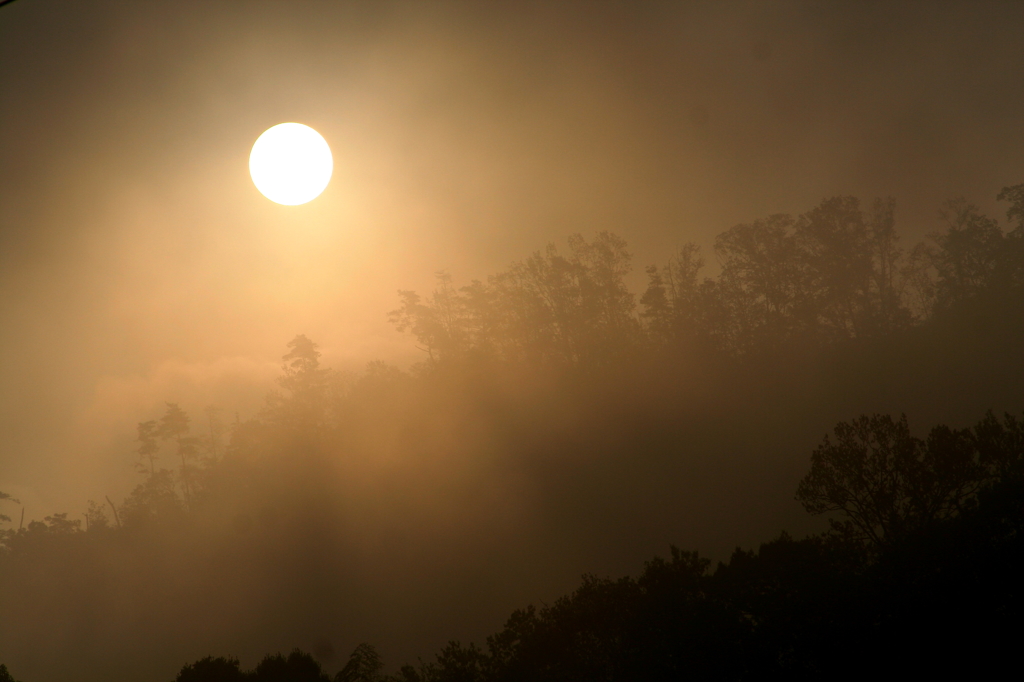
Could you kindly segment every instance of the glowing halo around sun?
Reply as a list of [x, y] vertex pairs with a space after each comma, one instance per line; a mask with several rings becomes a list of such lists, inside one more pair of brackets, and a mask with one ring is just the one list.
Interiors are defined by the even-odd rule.
[[250, 174], [257, 189], [270, 200], [283, 205], [300, 205], [311, 201], [321, 194], [329, 183], [333, 169], [333, 160], [329, 145], [317, 131], [300, 123], [288, 122], [273, 126], [260, 135], [252, 147], [249, 162]]

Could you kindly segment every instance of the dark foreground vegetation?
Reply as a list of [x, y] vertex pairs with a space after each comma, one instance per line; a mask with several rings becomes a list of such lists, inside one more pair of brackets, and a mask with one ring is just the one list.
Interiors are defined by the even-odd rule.
[[[449, 643], [431, 663], [403, 667], [398, 675], [381, 675], [383, 664], [372, 646], [361, 644], [333, 679], [337, 682], [445, 682], [723, 679], [855, 679], [885, 671], [885, 676], [989, 677], [1016, 667], [1024, 601], [1019, 571], [1024, 563], [1024, 420], [988, 416], [972, 429], [933, 428], [925, 441], [910, 437], [906, 421], [876, 416], [837, 426], [834, 440], [826, 439], [813, 455], [811, 471], [801, 482], [797, 495], [810, 512], [835, 512], [830, 532], [796, 541], [784, 533], [755, 552], [739, 550], [712, 572], [707, 558], [673, 548], [670, 558], [650, 560], [639, 577], [610, 580], [587, 577], [573, 594], [539, 610], [532, 607], [514, 612], [502, 630], [488, 638], [485, 648]], [[175, 682], [232, 682], [236, 680], [315, 682], [331, 680], [314, 659], [297, 651], [287, 658], [267, 657], [252, 673], [242, 674], [236, 660], [206, 658], [182, 669]]]
[[[1024, 184], [999, 194], [1010, 203], [1008, 232], [963, 200], [944, 206], [940, 231], [911, 250], [899, 247], [893, 202], [832, 198], [800, 217], [774, 216], [728, 230], [714, 244], [722, 272], [701, 279], [702, 256], [692, 244], [649, 273], [639, 304], [625, 285], [630, 255], [615, 234], [571, 238], [566, 255], [552, 247], [484, 281], [457, 288], [446, 273], [428, 298], [404, 291], [392, 320], [416, 336], [428, 359], [409, 373], [377, 362], [357, 377], [322, 368], [317, 345], [303, 335], [289, 343], [279, 387], [256, 417], [229, 423], [212, 407], [195, 419], [177, 402], [138, 426], [134, 463], [142, 481], [119, 502], [101, 493], [79, 517], [60, 512], [24, 524], [8, 494], [0, 558], [0, 656], [15, 669], [41, 670], [39, 679], [164, 679], [182, 662], [220, 651], [249, 659], [297, 645], [313, 653], [266, 657], [249, 673], [235, 659], [205, 658], [182, 669], [178, 681], [327, 679], [326, 665], [342, 680], [386, 680], [376, 648], [360, 644], [347, 662], [334, 657], [362, 640], [379, 641], [389, 660], [408, 660], [450, 638], [476, 639], [516, 605], [568, 591], [564, 574], [579, 567], [608, 575], [676, 537], [719, 557], [788, 528], [795, 532], [716, 564], [689, 551], [650, 561], [637, 578], [587, 578], [570, 596], [514, 613], [483, 648], [449, 643], [436, 657], [390, 676], [399, 680], [749, 679], [766, 675], [799, 678], [845, 677], [877, 670], [976, 672], [1008, 659], [1021, 635], [1019, 574], [1024, 498], [1022, 421], [1001, 415], [1024, 407]], [[899, 412], [938, 426], [919, 439]], [[806, 460], [811, 445], [837, 421], [832, 435]], [[793, 490], [810, 516], [790, 513]], [[812, 519], [831, 518], [827, 533]]]

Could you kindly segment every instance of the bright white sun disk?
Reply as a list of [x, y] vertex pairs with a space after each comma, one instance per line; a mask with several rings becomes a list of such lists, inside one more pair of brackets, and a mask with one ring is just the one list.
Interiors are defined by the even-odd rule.
[[282, 205], [300, 205], [308, 202], [320, 195], [329, 183], [333, 169], [333, 161], [330, 148], [322, 136], [312, 128], [299, 123], [290, 122], [273, 126], [264, 132], [255, 142], [250, 155], [249, 166], [252, 179], [258, 190], [269, 199]]

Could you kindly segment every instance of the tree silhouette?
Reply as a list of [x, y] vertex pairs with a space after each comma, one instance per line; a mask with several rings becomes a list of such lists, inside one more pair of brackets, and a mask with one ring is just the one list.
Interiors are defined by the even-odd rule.
[[[140, 471], [150, 476], [156, 473], [155, 464], [159, 450], [158, 438], [160, 435], [158, 424], [155, 420], [151, 420], [144, 422], [140, 422], [137, 426], [137, 436], [136, 441], [140, 444], [137, 450], [141, 461], [137, 465]], [[148, 462], [148, 468], [144, 465]]]
[[[13, 502], [17, 504], [19, 501], [13, 498], [10, 494], [0, 491], [0, 501], [9, 501]], [[11, 518], [4, 514], [0, 514], [0, 522], [10, 522]]]
[[377, 682], [381, 677], [381, 672], [384, 664], [375, 647], [368, 643], [360, 643], [351, 654], [345, 666], [334, 676], [334, 682]]
[[649, 283], [639, 301], [643, 309], [640, 315], [653, 342], [674, 345], [696, 346], [708, 350], [724, 349], [734, 336], [718, 283], [708, 278], [700, 281], [699, 276], [706, 262], [698, 245], [688, 242], [661, 268], [650, 266], [646, 269]]
[[[884, 247], [889, 231], [887, 211], [880, 210], [878, 228], [880, 239], [874, 241], [857, 198], [846, 196], [827, 199], [800, 218], [796, 231], [806, 269], [805, 292], [814, 299], [813, 307], [819, 322], [833, 334], [842, 337], [861, 337], [871, 335], [877, 313], [873, 310], [872, 289], [875, 271], [873, 241]], [[894, 258], [893, 253], [883, 253], [879, 263], [890, 267]]]
[[95, 532], [108, 529], [110, 525], [104, 506], [92, 500], [89, 500], [87, 510], [85, 514], [86, 520], [87, 530]]
[[179, 476], [184, 494], [184, 503], [186, 508], [191, 508], [195, 481], [195, 469], [192, 461], [198, 456], [197, 439], [188, 435], [190, 428], [190, 419], [183, 409], [176, 403], [166, 403], [166, 410], [158, 425], [157, 432], [161, 439], [174, 441], [177, 447], [177, 453], [181, 462], [181, 466]]
[[599, 362], [628, 350], [637, 340], [639, 325], [634, 313], [635, 302], [623, 279], [630, 269], [630, 256], [625, 241], [610, 232], [600, 232], [589, 242], [577, 234], [568, 238], [568, 255], [562, 255], [553, 244], [482, 282], [476, 281], [457, 291], [448, 273], [438, 273], [438, 285], [426, 301], [413, 291], [399, 291], [401, 307], [390, 312], [389, 318], [398, 330], [412, 333], [433, 362], [442, 363], [459, 358], [489, 356], [506, 360], [576, 365]]
[[1007, 210], [1006, 215], [1008, 220], [1016, 223], [1016, 227], [1007, 234], [1004, 240], [999, 277], [1003, 282], [1011, 286], [1020, 287], [1024, 286], [1024, 183], [1003, 188], [997, 196], [997, 200], [1004, 200], [1010, 202], [1010, 206]]
[[961, 198], [947, 201], [940, 210], [939, 214], [946, 227], [945, 231], [934, 234], [932, 238], [939, 248], [935, 255], [935, 265], [938, 271], [937, 292], [937, 303], [944, 307], [973, 296], [991, 284], [998, 269], [1004, 242], [1003, 235], [996, 221], [981, 214], [977, 206]]
[[75, 533], [81, 530], [81, 520], [76, 519], [72, 520], [67, 518], [68, 514], [64, 513], [56, 513], [50, 516], [43, 517], [49, 533], [57, 535], [63, 535]]
[[1007, 211], [1007, 219], [1011, 221], [1016, 221], [1017, 225], [1014, 232], [1024, 232], [1024, 183], [1005, 187], [997, 195], [997, 200], [1010, 202], [1010, 206]]
[[745, 349], [753, 345], [773, 345], [790, 334], [797, 325], [797, 316], [801, 306], [802, 285], [797, 241], [793, 229], [794, 221], [791, 216], [779, 214], [748, 224], [737, 225], [716, 237], [715, 250], [722, 262], [721, 291], [736, 327], [736, 347]]
[[287, 344], [289, 351], [283, 356], [282, 373], [277, 382], [286, 393], [283, 395], [276, 393], [268, 397], [268, 402], [264, 417], [277, 425], [311, 434], [315, 433], [327, 426], [326, 407], [331, 376], [330, 370], [321, 367], [319, 346], [304, 335], [298, 335]]
[[896, 230], [895, 199], [889, 198], [874, 200], [870, 213], [866, 216], [868, 246], [871, 256], [871, 280], [869, 290], [869, 304], [871, 308], [871, 334], [888, 334], [909, 327], [914, 317], [905, 302], [907, 288], [911, 285], [910, 278], [915, 272], [908, 265], [908, 258], [899, 245], [899, 236]]
[[250, 680], [252, 676], [240, 670], [238, 659], [209, 656], [193, 663], [183, 666], [175, 679], [175, 682], [243, 682]]
[[221, 417], [222, 411], [220, 408], [210, 405], [203, 411], [206, 416], [209, 432], [204, 441], [205, 448], [209, 454], [210, 460], [215, 460], [223, 453], [225, 427]]
[[971, 432], [935, 427], [926, 442], [911, 436], [905, 415], [897, 421], [886, 415], [875, 415], [837, 424], [834, 430], [835, 443], [827, 436], [812, 455], [810, 471], [799, 484], [797, 498], [811, 514], [839, 512], [842, 518], [829, 518], [833, 530], [845, 538], [867, 541], [876, 546], [883, 546], [931, 524], [959, 513], [969, 504], [987, 479], [986, 472], [978, 458]]
[[169, 519], [178, 517], [186, 510], [176, 490], [176, 485], [171, 471], [163, 469], [136, 486], [121, 506], [120, 515], [124, 523], [131, 525], [147, 524], [159, 519]]
[[291, 652], [286, 658], [280, 654], [265, 657], [256, 667], [251, 678], [255, 682], [330, 682], [330, 678], [323, 671], [319, 663], [310, 655], [297, 649]]

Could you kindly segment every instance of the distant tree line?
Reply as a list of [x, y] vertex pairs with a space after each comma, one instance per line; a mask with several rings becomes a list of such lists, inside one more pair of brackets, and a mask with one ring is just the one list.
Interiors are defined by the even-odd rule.
[[[166, 403], [163, 416], [137, 424], [135, 469], [143, 478], [119, 505], [107, 498], [105, 503], [90, 501], [82, 519], [69, 518], [66, 512], [56, 513], [18, 528], [0, 529], [0, 550], [16, 552], [53, 536], [62, 536], [86, 530], [101, 534], [114, 528], [145, 529], [153, 524], [174, 525], [201, 511], [223, 488], [224, 467], [219, 466], [225, 455], [257, 454], [279, 447], [294, 447], [291, 437], [300, 434], [305, 438], [315, 438], [327, 425], [332, 406], [330, 391], [351, 392], [353, 382], [360, 387], [373, 384], [379, 375], [400, 374], [397, 369], [371, 362], [367, 373], [359, 382], [319, 366], [319, 346], [300, 334], [288, 344], [289, 352], [284, 356], [283, 373], [278, 382], [285, 392], [275, 391], [268, 394], [265, 408], [253, 419], [228, 426], [224, 425], [219, 408], [207, 407], [199, 424], [177, 403]], [[18, 502], [8, 494], [0, 492], [0, 501]], [[11, 522], [10, 516], [0, 514], [0, 521]]]
[[372, 645], [363, 642], [352, 652], [345, 666], [332, 677], [328, 675], [314, 657], [297, 649], [292, 651], [287, 657], [280, 654], [265, 656], [252, 671], [242, 671], [238, 659], [210, 656], [183, 667], [174, 682], [367, 682], [384, 679], [381, 673], [383, 666], [380, 656]]
[[485, 280], [457, 288], [448, 272], [439, 272], [437, 288], [425, 298], [412, 291], [399, 291], [401, 306], [389, 315], [399, 330], [411, 332], [435, 364], [469, 356], [521, 362], [583, 365], [621, 360], [623, 355], [655, 349], [685, 349], [738, 354], [769, 350], [792, 339], [818, 344], [847, 338], [873, 338], [900, 331], [984, 292], [1005, 292], [1024, 286], [1024, 186], [1004, 187], [997, 198], [1011, 202], [1006, 215], [1014, 226], [1008, 233], [964, 199], [949, 200], [939, 212], [942, 228], [908, 250], [900, 246], [893, 199], [877, 199], [866, 209], [856, 197], [831, 197], [803, 215], [778, 214], [736, 226], [717, 236], [713, 251], [722, 269], [717, 277], [701, 277], [707, 260], [697, 244], [687, 243], [661, 265], [647, 267], [648, 284], [638, 301], [623, 281], [632, 264], [626, 241], [611, 232], [600, 232], [588, 243], [580, 234], [569, 237], [567, 253], [560, 252], [553, 244]]

